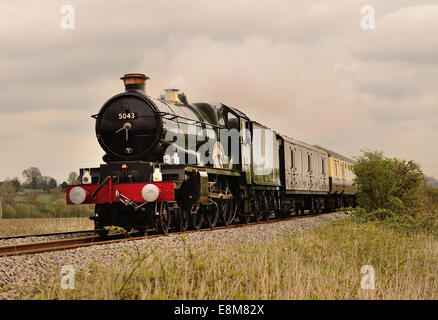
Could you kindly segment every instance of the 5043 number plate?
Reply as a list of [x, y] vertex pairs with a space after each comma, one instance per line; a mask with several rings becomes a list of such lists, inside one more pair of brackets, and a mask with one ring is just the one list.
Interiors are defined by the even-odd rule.
[[131, 112], [122, 112], [117, 114], [117, 119], [120, 120], [135, 119], [139, 118], [138, 117], [137, 113]]

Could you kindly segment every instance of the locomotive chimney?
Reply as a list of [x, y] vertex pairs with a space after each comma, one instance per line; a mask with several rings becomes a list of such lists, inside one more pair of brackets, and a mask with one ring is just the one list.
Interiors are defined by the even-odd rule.
[[137, 73], [129, 73], [120, 78], [124, 83], [126, 92], [127, 91], [136, 91], [141, 93], [146, 94], [145, 89], [145, 82], [150, 78], [143, 74]]

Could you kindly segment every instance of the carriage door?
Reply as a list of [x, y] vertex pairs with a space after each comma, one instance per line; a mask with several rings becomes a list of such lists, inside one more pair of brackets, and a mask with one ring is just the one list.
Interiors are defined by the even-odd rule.
[[240, 134], [241, 148], [241, 155], [242, 167], [242, 171], [245, 172], [246, 177], [246, 181], [249, 185], [252, 179], [251, 174], [251, 150], [252, 152], [251, 143], [251, 137], [249, 125], [248, 121], [241, 118], [240, 120], [241, 136]]
[[313, 153], [311, 152], [306, 152], [307, 156], [307, 160], [306, 158], [307, 164], [307, 174], [308, 186], [307, 184], [308, 190], [312, 190], [313, 188], [313, 174], [314, 174], [313, 170], [313, 166], [314, 166], [312, 162], [313, 158], [312, 160]]
[[298, 160], [300, 160], [299, 152], [302, 150], [297, 150], [297, 149], [294, 145], [290, 144], [288, 144], [289, 148], [288, 147], [289, 153], [290, 161], [286, 170], [287, 175], [286, 176], [288, 183], [286, 183], [288, 189], [294, 190], [299, 189], [299, 174], [298, 169], [299, 167]]

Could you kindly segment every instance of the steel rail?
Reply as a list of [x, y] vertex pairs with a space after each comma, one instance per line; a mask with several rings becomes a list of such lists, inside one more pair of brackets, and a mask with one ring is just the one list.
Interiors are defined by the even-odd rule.
[[65, 235], [71, 234], [88, 233], [93, 233], [97, 230], [92, 229], [94, 230], [69, 231], [63, 232], [48, 233], [32, 234], [11, 235], [11, 236], [0, 237], [0, 241], [3, 240], [17, 239], [21, 238], [36, 237], [52, 236]]
[[38, 253], [59, 250], [63, 250], [87, 245], [97, 241], [100, 237], [97, 235], [92, 236], [79, 238], [68, 239], [49, 241], [35, 242], [9, 245], [0, 247], [0, 257], [33, 253], [31, 254]]

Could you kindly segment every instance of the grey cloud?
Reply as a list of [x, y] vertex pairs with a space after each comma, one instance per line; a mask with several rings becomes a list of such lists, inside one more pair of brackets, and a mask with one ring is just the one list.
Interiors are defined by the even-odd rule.
[[[431, 151], [436, 132], [430, 119], [436, 119], [438, 98], [435, 94], [438, 72], [435, 58], [438, 48], [434, 32], [438, 19], [437, 1], [368, 1], [376, 6], [377, 22], [375, 31], [365, 33], [359, 27], [361, 1], [228, 1], [140, 1], [110, 1], [75, 1], [77, 30], [64, 32], [59, 26], [61, 3], [49, 1], [8, 1], [0, 3], [0, 35], [3, 43], [0, 53], [0, 109], [2, 116], [0, 123], [0, 150], [8, 154], [6, 167], [0, 168], [0, 177], [18, 175], [25, 166], [41, 166], [45, 173], [61, 179], [72, 169], [100, 164], [102, 152], [94, 136], [94, 122], [89, 116], [97, 111], [108, 98], [122, 90], [120, 76], [127, 72], [144, 72], [152, 78], [147, 85], [148, 94], [157, 97], [165, 87], [180, 87], [185, 91], [190, 101], [217, 100], [240, 108], [252, 118], [269, 126], [280, 132], [307, 142], [326, 146], [349, 156], [355, 155], [363, 147], [387, 150], [390, 154], [438, 163], [438, 156]], [[14, 131], [14, 122], [27, 129]]]

